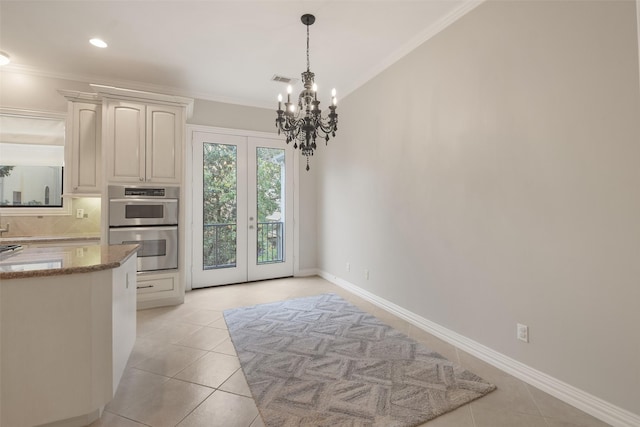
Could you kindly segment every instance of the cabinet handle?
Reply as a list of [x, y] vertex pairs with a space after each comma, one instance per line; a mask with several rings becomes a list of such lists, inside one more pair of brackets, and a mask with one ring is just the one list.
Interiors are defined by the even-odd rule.
[[139, 177], [139, 181], [143, 181], [144, 180], [143, 177]]
[[151, 288], [155, 286], [153, 285], [149, 285], [145, 286], [138, 286], [137, 289]]

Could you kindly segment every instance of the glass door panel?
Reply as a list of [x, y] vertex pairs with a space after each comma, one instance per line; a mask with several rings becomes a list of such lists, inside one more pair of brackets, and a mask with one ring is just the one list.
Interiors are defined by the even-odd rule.
[[293, 182], [293, 165], [292, 150], [278, 140], [255, 138], [249, 138], [249, 163], [248, 167], [249, 199], [249, 280], [258, 280], [277, 277], [284, 277], [293, 274], [293, 256], [288, 255], [293, 253]]
[[247, 281], [247, 225], [246, 212], [247, 208], [246, 157], [246, 138], [200, 132], [194, 132], [193, 149], [194, 170], [193, 175], [193, 221], [192, 231], [193, 247], [192, 288], [242, 282]]
[[209, 269], [236, 267], [237, 237], [237, 147], [233, 145], [203, 142], [203, 191], [202, 195], [203, 213], [203, 269]]
[[286, 196], [284, 191], [285, 175], [285, 153], [284, 149], [256, 147], [257, 177], [256, 187], [257, 193], [257, 264], [284, 262], [285, 256], [284, 231], [284, 217]]

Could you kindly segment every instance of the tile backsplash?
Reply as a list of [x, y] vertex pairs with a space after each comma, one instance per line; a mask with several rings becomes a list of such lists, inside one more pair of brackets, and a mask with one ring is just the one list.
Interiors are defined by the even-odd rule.
[[[14, 216], [3, 214], [0, 215], [0, 227], [4, 228], [5, 225], [9, 224], [9, 231], [2, 234], [2, 238], [15, 237], [52, 236], [68, 236], [99, 235], [100, 231], [101, 198], [74, 198], [65, 200], [66, 203], [71, 202], [72, 204], [71, 215], [61, 216]], [[84, 209], [84, 217], [80, 219], [75, 217], [77, 209]]]

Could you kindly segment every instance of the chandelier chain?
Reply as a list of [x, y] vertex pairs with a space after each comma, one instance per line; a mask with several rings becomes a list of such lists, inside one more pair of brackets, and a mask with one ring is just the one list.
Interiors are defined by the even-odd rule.
[[307, 25], [307, 37], [306, 44], [307, 42], [306, 49], [307, 68], [308, 73], [310, 70], [310, 64], [309, 45], [309, 25]]

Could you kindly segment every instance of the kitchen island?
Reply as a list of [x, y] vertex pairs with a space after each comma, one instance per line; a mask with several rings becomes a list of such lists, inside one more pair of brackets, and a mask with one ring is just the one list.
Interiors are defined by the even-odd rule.
[[16, 427], [53, 424], [60, 426], [80, 426], [89, 424], [100, 416], [102, 409], [113, 397], [134, 344], [136, 331], [136, 253], [139, 245], [75, 245], [67, 246], [29, 247], [21, 250], [0, 254], [0, 425]]

